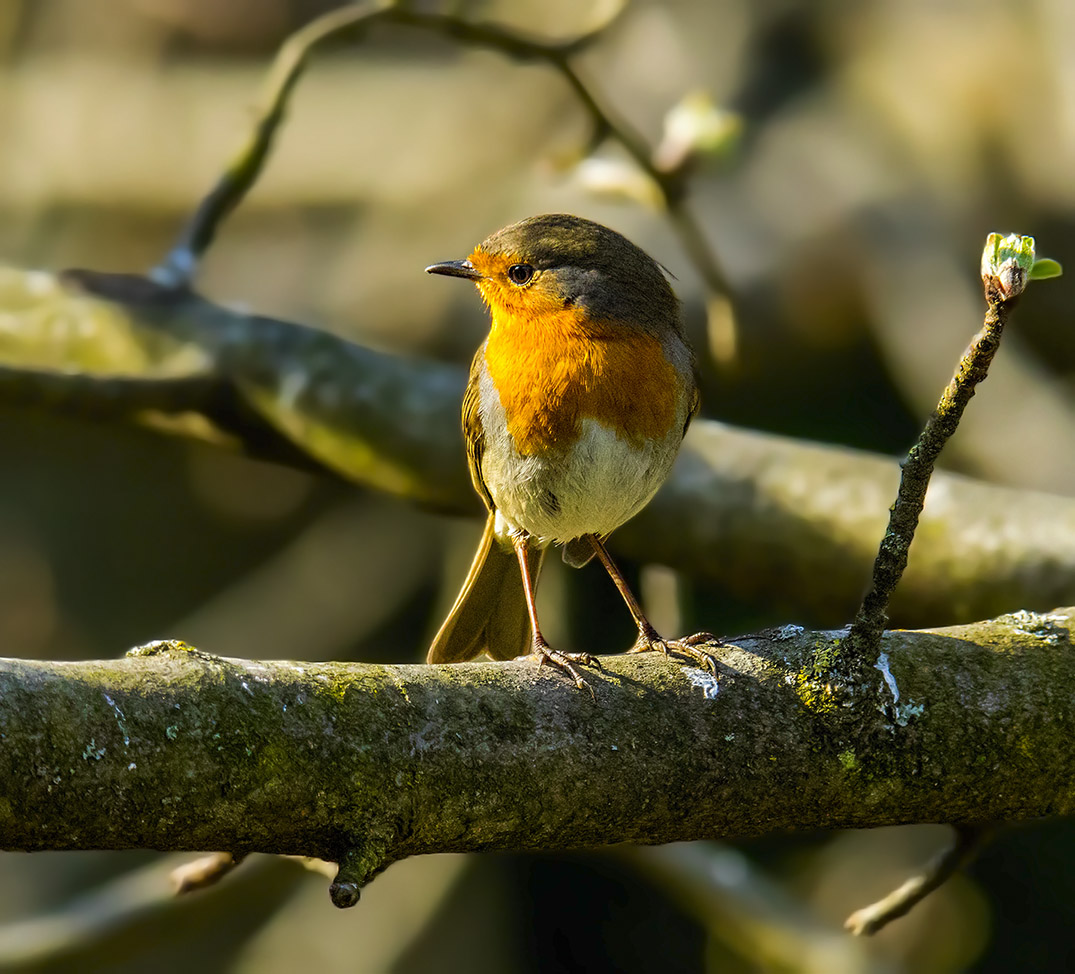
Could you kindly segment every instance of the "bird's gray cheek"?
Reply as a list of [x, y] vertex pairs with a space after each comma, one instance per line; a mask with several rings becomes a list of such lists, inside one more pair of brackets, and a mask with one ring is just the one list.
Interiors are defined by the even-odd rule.
[[556, 296], [567, 306], [576, 306], [583, 307], [591, 311], [597, 311], [601, 302], [601, 277], [596, 271], [567, 267], [558, 269], [556, 276]]

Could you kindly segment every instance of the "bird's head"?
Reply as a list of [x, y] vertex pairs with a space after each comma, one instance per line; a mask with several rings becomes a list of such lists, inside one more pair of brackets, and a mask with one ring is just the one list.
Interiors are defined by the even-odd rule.
[[496, 320], [502, 316], [531, 319], [573, 310], [595, 325], [619, 324], [636, 327], [659, 336], [670, 326], [679, 332], [679, 305], [658, 263], [619, 233], [592, 221], [565, 214], [551, 214], [532, 217], [506, 227], [487, 238], [465, 259], [432, 264], [425, 269], [429, 273], [460, 277], [474, 281]]

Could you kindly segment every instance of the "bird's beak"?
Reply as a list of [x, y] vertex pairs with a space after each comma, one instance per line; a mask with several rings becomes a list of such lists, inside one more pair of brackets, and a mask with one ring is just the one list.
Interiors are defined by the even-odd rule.
[[482, 279], [482, 275], [468, 259], [439, 262], [426, 267], [426, 273], [458, 277], [476, 281]]

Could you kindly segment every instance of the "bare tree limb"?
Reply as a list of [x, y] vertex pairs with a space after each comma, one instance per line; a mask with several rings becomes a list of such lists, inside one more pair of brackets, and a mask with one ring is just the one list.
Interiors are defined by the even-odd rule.
[[719, 650], [720, 679], [655, 656], [610, 657], [593, 683], [597, 703], [531, 662], [423, 666], [257, 662], [216, 658], [175, 643], [153, 644], [115, 662], [55, 663], [11, 660], [0, 663], [0, 847], [21, 850], [94, 848], [221, 849], [311, 856], [340, 862], [336, 901], [340, 906], [389, 863], [410, 855], [441, 851], [588, 847], [627, 841], [650, 843], [786, 830], [867, 826], [939, 820], [967, 824], [1069, 814], [1075, 806], [1075, 758], [1069, 745], [1075, 718], [1066, 689], [1075, 677], [1069, 630], [1075, 609], [1043, 617], [1010, 617], [950, 630], [887, 633], [884, 638], [886, 680], [876, 695], [858, 694], [849, 714], [835, 703], [839, 689], [815, 672], [814, 657], [846, 634], [787, 629], [737, 640]]
[[[343, 478], [451, 511], [478, 511], [465, 470], [458, 416], [465, 375], [457, 367], [381, 354], [319, 330], [217, 306], [189, 292], [172, 292], [137, 277], [83, 273], [67, 275], [0, 269], [0, 403], [38, 405], [80, 417], [98, 415], [160, 425], [166, 414], [170, 431], [291, 465], [330, 471]], [[700, 421], [693, 424], [672, 477], [649, 506], [611, 538], [618, 551], [715, 581], [743, 598], [765, 599], [775, 612], [841, 621], [852, 616], [863, 588], [900, 474], [893, 459]], [[1021, 607], [1035, 609], [1075, 602], [1075, 500], [1051, 495], [992, 486], [942, 472], [934, 476], [911, 559], [890, 608], [904, 626], [966, 621]], [[191, 422], [194, 413], [210, 422]]]

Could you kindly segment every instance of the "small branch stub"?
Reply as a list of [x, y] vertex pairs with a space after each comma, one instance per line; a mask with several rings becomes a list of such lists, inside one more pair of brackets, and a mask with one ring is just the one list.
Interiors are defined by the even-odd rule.
[[337, 908], [346, 909], [353, 907], [359, 902], [362, 888], [393, 861], [389, 853], [393, 841], [370, 834], [362, 843], [347, 850], [339, 861], [336, 876], [329, 888], [330, 899]]
[[354, 881], [346, 878], [342, 866], [336, 878], [331, 884], [329, 888], [330, 897], [333, 905], [340, 909], [348, 909], [354, 907], [359, 902], [361, 891], [360, 885]]
[[244, 854], [220, 853], [212, 853], [176, 868], [171, 875], [172, 883], [177, 894], [185, 894], [214, 885], [240, 865], [245, 858]]

